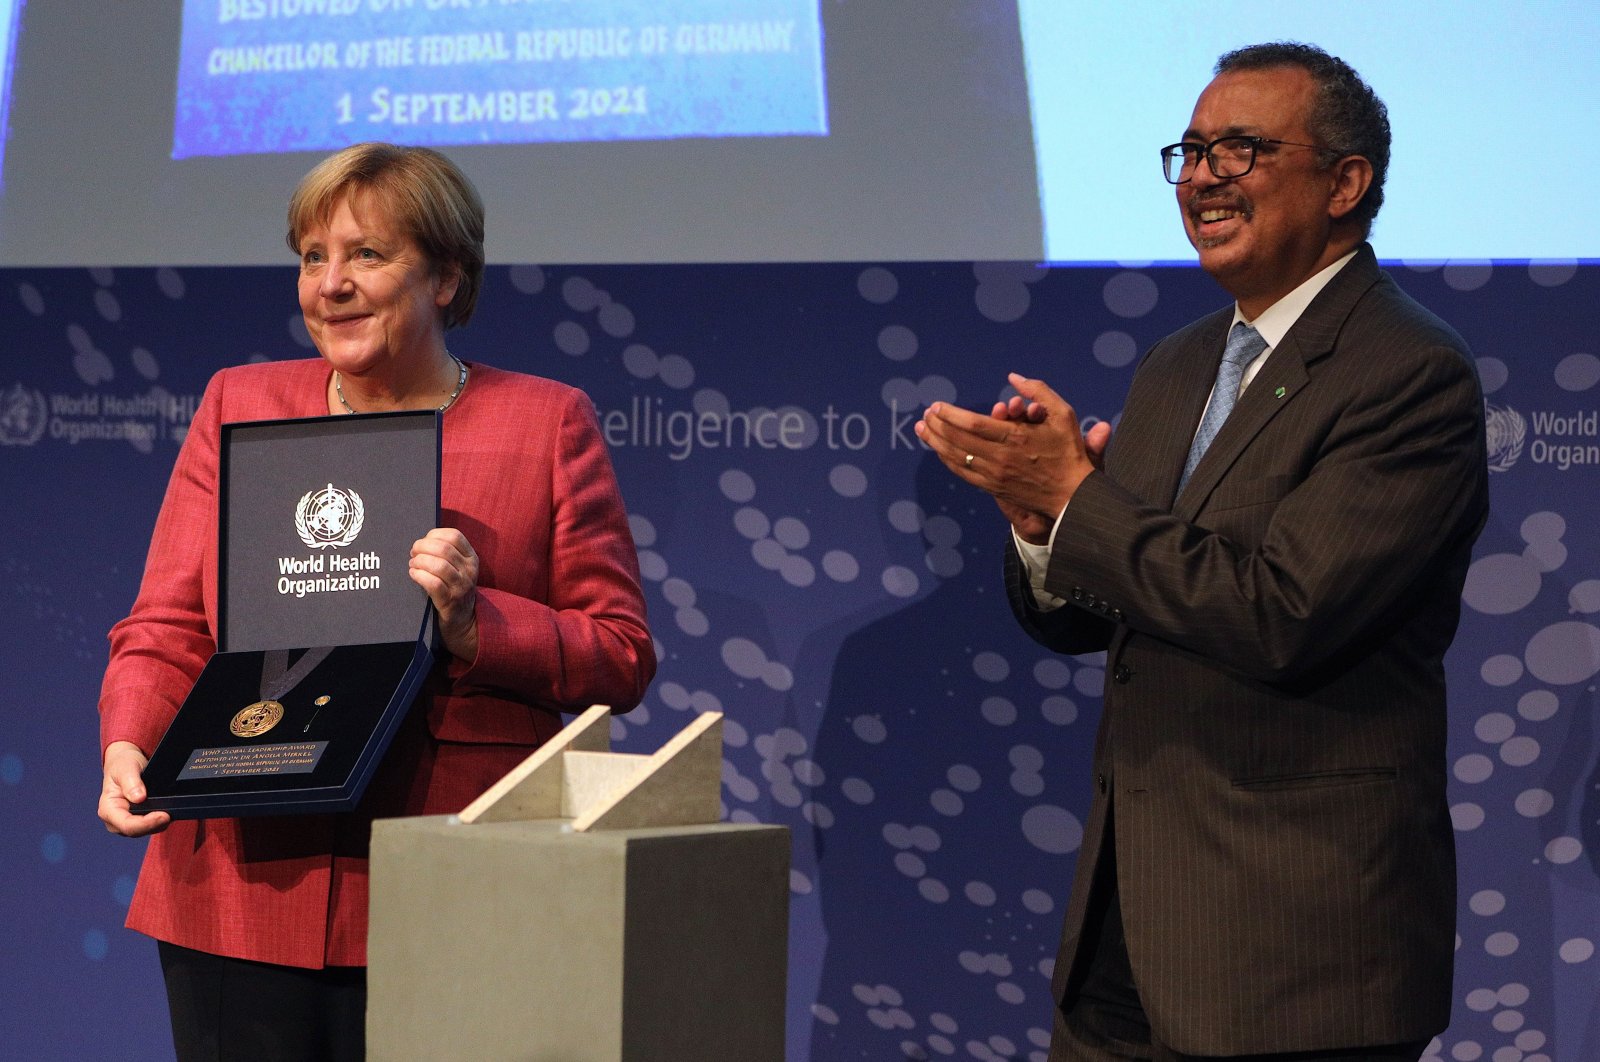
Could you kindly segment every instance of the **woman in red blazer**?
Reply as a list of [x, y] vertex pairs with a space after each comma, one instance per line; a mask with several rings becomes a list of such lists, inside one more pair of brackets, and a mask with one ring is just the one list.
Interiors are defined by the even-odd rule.
[[[364, 143], [328, 158], [304, 178], [289, 204], [289, 244], [300, 257], [299, 300], [320, 358], [223, 369], [211, 380], [182, 448], [157, 521], [141, 589], [129, 617], [115, 625], [100, 703], [104, 780], [98, 813], [112, 833], [152, 837], [127, 924], [159, 940], [180, 1059], [360, 1057], [363, 1014], [369, 823], [375, 817], [456, 812], [561, 727], [559, 713], [603, 702], [622, 712], [637, 704], [656, 668], [633, 542], [592, 404], [581, 391], [553, 381], [464, 362], [447, 351], [443, 333], [471, 317], [484, 268], [482, 202], [464, 175], [436, 151]], [[216, 540], [220, 425], [226, 422], [426, 408], [443, 409], [442, 523], [413, 545], [409, 574], [438, 609], [444, 653], [357, 811], [336, 815], [173, 821], [163, 811], [133, 816], [128, 805], [144, 800], [141, 769], [217, 643]]]

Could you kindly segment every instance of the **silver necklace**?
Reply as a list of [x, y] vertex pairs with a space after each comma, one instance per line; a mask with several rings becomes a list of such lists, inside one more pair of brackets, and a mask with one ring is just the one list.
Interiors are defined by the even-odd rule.
[[[442, 405], [437, 407], [437, 411], [442, 413], [449, 408], [455, 402], [462, 392], [468, 380], [468, 369], [462, 361], [447, 350], [446, 355], [454, 362], [458, 370], [458, 378], [455, 388]], [[336, 369], [334, 376], [336, 394], [340, 403], [347, 412], [353, 414], [358, 412], [349, 404], [342, 391], [342, 381], [339, 373]]]

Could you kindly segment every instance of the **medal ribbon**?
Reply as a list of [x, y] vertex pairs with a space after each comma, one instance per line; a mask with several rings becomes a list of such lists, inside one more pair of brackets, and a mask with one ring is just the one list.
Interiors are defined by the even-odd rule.
[[332, 653], [332, 647], [320, 647], [307, 650], [290, 669], [288, 665], [289, 650], [269, 650], [264, 653], [259, 699], [277, 701], [293, 689]]

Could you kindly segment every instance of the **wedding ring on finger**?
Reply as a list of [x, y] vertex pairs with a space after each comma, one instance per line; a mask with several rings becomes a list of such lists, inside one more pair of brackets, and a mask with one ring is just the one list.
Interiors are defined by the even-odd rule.
[[975, 458], [974, 454], [969, 453], [965, 455], [964, 463], [967, 468], [969, 468], [973, 465]]

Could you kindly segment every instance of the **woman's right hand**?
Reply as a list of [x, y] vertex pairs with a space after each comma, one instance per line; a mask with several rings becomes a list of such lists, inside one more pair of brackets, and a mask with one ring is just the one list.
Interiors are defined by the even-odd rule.
[[130, 812], [130, 804], [142, 802], [146, 797], [146, 790], [142, 780], [142, 771], [149, 761], [136, 745], [125, 740], [109, 744], [105, 750], [103, 786], [97, 811], [109, 832], [130, 837], [138, 837], [161, 831], [171, 823], [171, 816], [167, 812], [157, 811], [137, 815]]

